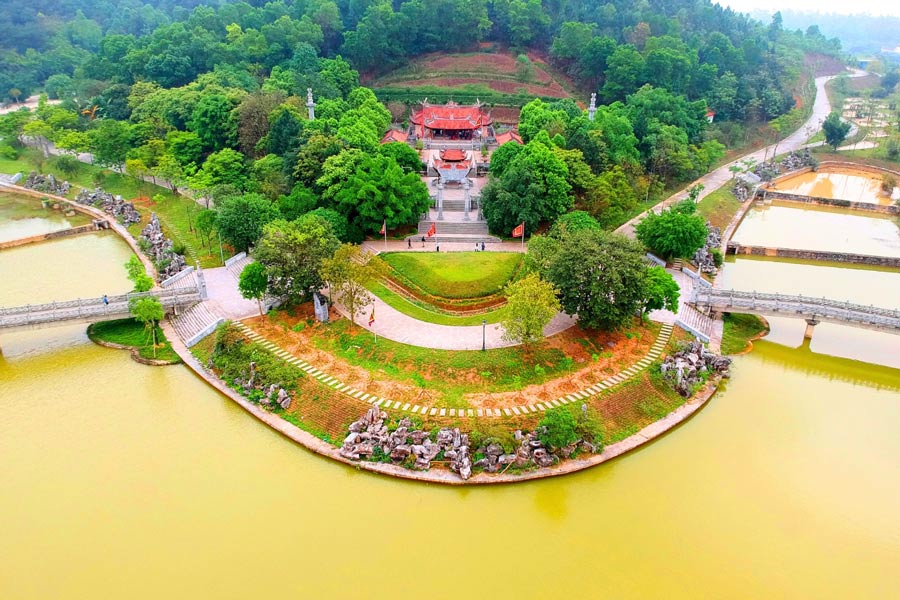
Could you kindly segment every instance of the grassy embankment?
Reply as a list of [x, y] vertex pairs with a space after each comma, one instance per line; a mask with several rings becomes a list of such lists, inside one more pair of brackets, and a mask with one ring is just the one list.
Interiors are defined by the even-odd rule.
[[[199, 260], [201, 267], [216, 267], [222, 265], [218, 245], [214, 242], [210, 247], [192, 225], [197, 214], [204, 208], [188, 197], [173, 194], [171, 190], [93, 165], [81, 164], [73, 175], [64, 175], [55, 167], [56, 159], [51, 157], [42, 166], [42, 173], [52, 173], [59, 179], [65, 179], [74, 185], [68, 197], [72, 200], [82, 188], [95, 189], [99, 177], [103, 179], [99, 184], [105, 191], [133, 202], [143, 217], [142, 223], [130, 226], [129, 230], [136, 238], [149, 220], [151, 213], [157, 213], [165, 234], [173, 240], [177, 246], [182, 245], [189, 264]], [[18, 172], [26, 174], [36, 169], [30, 158], [38, 150], [26, 149], [14, 160], [0, 158], [0, 172], [11, 174]]]
[[737, 199], [731, 191], [731, 184], [727, 183], [704, 198], [697, 204], [697, 213], [703, 217], [713, 225], [724, 230], [730, 223], [742, 206], [741, 202]]
[[157, 344], [155, 354], [151, 335], [144, 324], [132, 318], [92, 323], [88, 328], [88, 336], [93, 340], [126, 346], [134, 349], [141, 358], [166, 362], [172, 364], [180, 363], [180, 358], [173, 350], [161, 328], [157, 324], [156, 329]]
[[728, 355], [742, 353], [748, 349], [752, 340], [769, 331], [769, 327], [760, 317], [751, 314], [728, 313], [724, 314], [724, 328], [721, 346], [722, 354]]
[[[471, 302], [498, 297], [505, 285], [516, 277], [521, 270], [522, 256], [516, 253], [490, 253], [472, 252], [450, 253], [407, 253], [400, 252], [381, 255], [391, 270], [387, 278], [393, 282], [391, 287], [384, 282], [376, 282], [369, 287], [370, 291], [391, 307], [418, 320], [441, 325], [464, 326], [479, 325], [484, 320], [491, 324], [499, 323], [503, 318], [506, 309], [502, 306], [468, 314], [455, 313], [450, 306], [456, 304], [462, 309]], [[445, 311], [429, 300], [435, 301], [448, 307]]]
[[[454, 379], [463, 379], [469, 369], [490, 368], [468, 384], [475, 390], [495, 389], [497, 382], [506, 378], [508, 384], [516, 389], [524, 388], [525, 382], [516, 378], [516, 374], [523, 374], [523, 367], [530, 367], [539, 355], [522, 353], [514, 349], [460, 352], [430, 351], [379, 340], [375, 349], [369, 334], [359, 334], [369, 340], [340, 336], [360, 356], [352, 361], [364, 367], [370, 367], [379, 380], [392, 379], [404, 383], [409, 374], [418, 372], [416, 364], [435, 373], [445, 373], [457, 363], [463, 367], [454, 373]], [[604, 443], [613, 443], [629, 436], [681, 406], [685, 401], [663, 381], [655, 363], [634, 378], [583, 401], [601, 418]], [[330, 443], [338, 445], [347, 432], [347, 425], [365, 411], [368, 406], [310, 377], [300, 377], [295, 398], [289, 410], [269, 409], [286, 420]], [[483, 417], [414, 415], [412, 419], [419, 428], [432, 429], [440, 427], [457, 427], [481, 437], [494, 437], [509, 452], [518, 444], [511, 434], [517, 429], [534, 429], [544, 413], [528, 413], [498, 417]], [[212, 353], [214, 336], [210, 336], [191, 349], [204, 365]], [[558, 369], [552, 373], [547, 368], [542, 375], [547, 380], [565, 378], [565, 369]], [[409, 414], [384, 407], [393, 422]], [[669, 351], [686, 336], [677, 331], [669, 343]], [[425, 396], [436, 391], [429, 380], [422, 389]], [[407, 357], [397, 354], [397, 350], [410, 353]], [[574, 411], [580, 410], [580, 404], [568, 408]], [[442, 385], [452, 386], [453, 382], [440, 381]], [[347, 358], [348, 352], [340, 352], [340, 358]], [[357, 341], [367, 346], [356, 349]], [[529, 369], [539, 374], [539, 369]]]

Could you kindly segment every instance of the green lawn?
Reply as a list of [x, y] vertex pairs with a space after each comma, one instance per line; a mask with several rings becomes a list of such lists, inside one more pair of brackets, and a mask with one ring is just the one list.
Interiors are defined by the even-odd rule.
[[[480, 351], [455, 351], [428, 349], [396, 342], [380, 337], [376, 342], [372, 333], [357, 326], [350, 332], [348, 320], [342, 319], [327, 325], [312, 341], [318, 348], [342, 357], [350, 363], [370, 371], [376, 379], [380, 373], [397, 380], [416, 384], [430, 398], [439, 398], [453, 407], [460, 408], [468, 406], [462, 395], [473, 392], [508, 391], [551, 380], [584, 367], [565, 355], [562, 350], [541, 344], [529, 349], [521, 346]], [[606, 348], [593, 346], [590, 339], [584, 338], [591, 352], [602, 353]]]
[[732, 184], [729, 182], [711, 193], [701, 200], [697, 206], [697, 213], [704, 217], [714, 226], [724, 229], [730, 222], [741, 206], [741, 202], [735, 197], [731, 191]]
[[735, 313], [725, 313], [724, 318], [724, 328], [721, 349], [723, 355], [741, 353], [746, 349], [750, 339], [759, 334], [768, 331], [767, 324], [756, 315]]
[[380, 283], [375, 283], [369, 286], [369, 291], [393, 308], [409, 316], [425, 322], [443, 325], [460, 326], [480, 325], [484, 319], [489, 325], [498, 323], [504, 318], [505, 310], [505, 305], [495, 310], [478, 314], [459, 316], [437, 311], [424, 302], [402, 296]]
[[415, 253], [399, 252], [380, 255], [400, 277], [436, 297], [455, 299], [480, 298], [498, 293], [517, 273], [524, 258], [520, 253], [491, 252]]
[[137, 348], [140, 356], [149, 359], [153, 359], [177, 363], [181, 360], [172, 348], [161, 328], [157, 325], [156, 332], [158, 346], [154, 355], [152, 340], [143, 324], [135, 319], [129, 318], [102, 322], [91, 324], [88, 329], [88, 334], [90, 338]]

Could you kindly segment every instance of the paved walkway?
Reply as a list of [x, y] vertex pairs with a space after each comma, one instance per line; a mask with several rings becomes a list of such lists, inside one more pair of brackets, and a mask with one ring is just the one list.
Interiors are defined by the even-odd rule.
[[[821, 129], [821, 125], [832, 109], [825, 90], [825, 84], [837, 76], [824, 76], [816, 78], [816, 95], [812, 112], [808, 120], [787, 138], [741, 157], [708, 173], [657, 205], [635, 217], [620, 227], [616, 231], [630, 237], [634, 237], [634, 226], [651, 211], [658, 213], [667, 207], [688, 197], [687, 189], [697, 184], [705, 185], [703, 191], [699, 194], [698, 201], [733, 179], [733, 174], [728, 168], [748, 159], [762, 162], [765, 157], [770, 157], [776, 151], [785, 153], [803, 148], [809, 138]], [[866, 75], [864, 71], [852, 70], [850, 77], [858, 77]]]

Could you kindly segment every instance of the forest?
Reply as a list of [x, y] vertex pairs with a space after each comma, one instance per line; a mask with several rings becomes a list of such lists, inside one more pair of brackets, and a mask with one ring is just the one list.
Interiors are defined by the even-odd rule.
[[[521, 218], [499, 207], [528, 205], [528, 224], [547, 223], [576, 206], [611, 228], [667, 187], [692, 179], [717, 162], [742, 129], [771, 122], [787, 127], [801, 116], [795, 105], [809, 53], [839, 56], [840, 44], [816, 31], [787, 31], [777, 15], [766, 25], [704, 0], [574, 2], [563, 0], [408, 0], [290, 0], [239, 2], [157, 1], [7, 0], [0, 21], [0, 90], [12, 104], [38, 92], [59, 104], [44, 102], [34, 113], [15, 112], [0, 119], [0, 155], [12, 159], [20, 153], [20, 135], [49, 144], [68, 154], [90, 153], [95, 164], [122, 168], [134, 176], [160, 178], [216, 203], [223, 237], [238, 248], [254, 241], [229, 230], [229, 211], [249, 210], [261, 220], [294, 219], [310, 211], [324, 211], [349, 241], [377, 232], [385, 221], [389, 230], [413, 224], [429, 203], [427, 190], [417, 174], [421, 167], [417, 151], [403, 144], [378, 145], [393, 116], [360, 81], [393, 70], [426, 53], [476, 52], [487, 42], [515, 54], [533, 53], [543, 56], [585, 96], [596, 90], [601, 105], [593, 122], [573, 100], [533, 101], [523, 107], [519, 127], [526, 146], [498, 151], [484, 199], [497, 209], [485, 211], [492, 229], [500, 231]], [[306, 88], [315, 90], [315, 120], [307, 119]], [[708, 125], [707, 112], [715, 113], [715, 129]]]

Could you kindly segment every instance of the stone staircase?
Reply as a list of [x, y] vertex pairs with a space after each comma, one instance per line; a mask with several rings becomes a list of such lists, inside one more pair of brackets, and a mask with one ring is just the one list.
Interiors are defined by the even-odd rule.
[[239, 280], [240, 274], [247, 265], [255, 261], [245, 253], [241, 252], [233, 257], [226, 260], [226, 267], [229, 273], [230, 273], [234, 276], [236, 280]]
[[428, 242], [473, 242], [495, 243], [501, 241], [497, 237], [490, 235], [485, 221], [458, 221], [454, 220], [434, 221], [420, 221], [417, 234], [410, 236], [414, 242], [421, 239], [428, 232], [433, 222], [436, 227], [436, 235], [428, 238]]
[[175, 316], [169, 318], [173, 327], [187, 347], [191, 347], [215, 330], [225, 319], [212, 311], [206, 303], [199, 303]]

